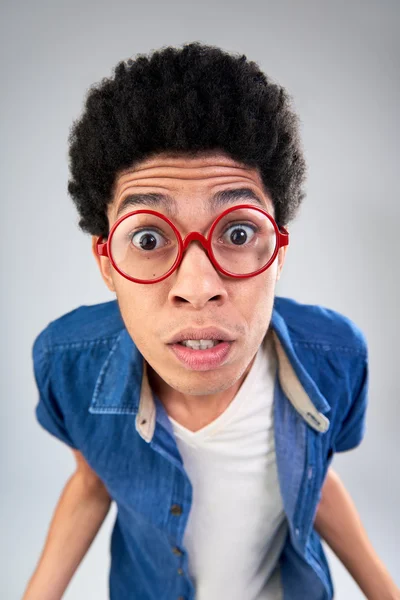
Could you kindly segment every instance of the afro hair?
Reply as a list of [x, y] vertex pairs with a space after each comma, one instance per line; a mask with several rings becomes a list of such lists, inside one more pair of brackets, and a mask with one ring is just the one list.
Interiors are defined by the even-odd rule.
[[116, 178], [120, 172], [158, 153], [197, 155], [202, 152], [220, 151], [244, 165], [258, 169], [264, 186], [273, 201], [276, 221], [279, 227], [284, 226], [293, 218], [305, 194], [302, 189], [306, 171], [306, 165], [300, 141], [298, 116], [292, 110], [290, 97], [284, 88], [271, 81], [253, 61], [248, 61], [245, 55], [232, 55], [217, 47], [194, 42], [183, 45], [182, 48], [164, 47], [147, 56], [142, 54], [117, 64], [112, 76], [89, 88], [82, 117], [74, 122], [69, 137], [70, 178], [68, 190], [80, 216], [79, 227], [90, 234], [107, 237], [109, 232], [107, 209], [113, 198], [113, 188]]

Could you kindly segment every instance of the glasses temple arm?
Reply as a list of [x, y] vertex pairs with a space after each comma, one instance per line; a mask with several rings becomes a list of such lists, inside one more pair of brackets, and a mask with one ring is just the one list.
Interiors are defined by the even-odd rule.
[[99, 256], [104, 256], [109, 257], [107, 249], [107, 242], [102, 242], [103, 236], [100, 236], [97, 241], [96, 243], [96, 247], [97, 253]]
[[285, 246], [289, 244], [289, 233], [287, 229], [283, 227], [281, 227], [279, 233], [279, 247], [281, 247]]

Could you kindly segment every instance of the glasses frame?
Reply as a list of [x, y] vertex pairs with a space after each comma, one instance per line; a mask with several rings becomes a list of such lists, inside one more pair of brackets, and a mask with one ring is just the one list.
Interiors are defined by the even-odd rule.
[[[242, 204], [231, 207], [223, 212], [215, 219], [206, 238], [201, 233], [195, 231], [188, 233], [184, 239], [175, 225], [168, 217], [156, 211], [144, 209], [132, 211], [123, 216], [115, 222], [110, 231], [107, 241], [103, 242], [103, 236], [99, 237], [96, 243], [96, 251], [99, 256], [105, 256], [109, 258], [115, 270], [121, 275], [132, 282], [144, 284], [150, 284], [162, 281], [171, 275], [179, 266], [183, 258], [184, 253], [192, 241], [198, 241], [206, 251], [211, 262], [216, 269], [223, 274], [230, 277], [240, 279], [252, 277], [260, 274], [269, 268], [274, 261], [278, 253], [280, 248], [289, 244], [289, 233], [286, 228], [282, 227], [280, 231], [273, 217], [265, 210], [259, 207], [247, 204]], [[167, 273], [157, 279], [149, 280], [143, 280], [132, 277], [121, 271], [114, 261], [111, 250], [111, 244], [114, 233], [121, 222], [133, 215], [143, 213], [152, 214], [164, 220], [173, 230], [176, 235], [178, 242], [178, 254], [174, 263]], [[240, 275], [228, 272], [219, 265], [213, 253], [211, 241], [212, 235], [219, 221], [228, 214], [233, 211], [245, 208], [250, 208], [258, 211], [265, 215], [270, 221], [274, 228], [276, 235], [276, 246], [273, 254], [268, 263], [258, 270], [248, 274]]]

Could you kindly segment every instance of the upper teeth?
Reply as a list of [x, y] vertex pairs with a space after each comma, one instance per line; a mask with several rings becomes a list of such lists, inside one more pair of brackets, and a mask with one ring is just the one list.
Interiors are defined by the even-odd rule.
[[193, 349], [201, 349], [203, 350], [211, 348], [217, 345], [220, 342], [217, 340], [185, 340], [181, 342], [182, 344]]

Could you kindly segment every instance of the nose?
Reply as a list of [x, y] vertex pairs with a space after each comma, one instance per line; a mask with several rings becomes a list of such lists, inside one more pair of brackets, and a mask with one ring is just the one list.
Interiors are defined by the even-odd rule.
[[224, 283], [226, 277], [215, 268], [210, 259], [207, 252], [198, 240], [194, 240], [187, 246], [178, 269], [171, 275], [172, 285], [169, 294], [170, 301], [176, 304], [190, 303], [195, 309], [202, 309], [210, 301], [220, 305], [227, 299], [227, 293]]

